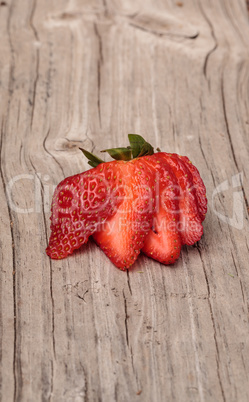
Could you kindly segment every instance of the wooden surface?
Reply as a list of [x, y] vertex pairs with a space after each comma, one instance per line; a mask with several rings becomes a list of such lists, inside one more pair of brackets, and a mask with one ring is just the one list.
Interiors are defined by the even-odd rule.
[[[0, 373], [0, 401], [240, 401], [249, 401], [249, 271], [248, 262], [249, 240], [248, 209], [249, 179], [249, 31], [247, 2], [243, 0], [167, 0], [55, 0], [6, 0], [0, 2], [0, 112], [1, 149], [0, 201], [1, 211], [0, 348], [1, 364]], [[52, 261], [44, 254], [49, 234], [49, 208], [54, 186], [65, 177], [86, 170], [87, 164], [76, 146], [81, 145], [96, 152], [106, 147], [126, 145], [128, 132], [140, 133], [156, 146], [166, 151], [188, 155], [199, 168], [207, 187], [209, 210], [204, 226], [204, 236], [196, 246], [183, 248], [180, 260], [171, 269], [142, 256], [128, 274], [117, 270], [92, 241], [72, 256], [62, 261]], [[239, 184], [233, 179], [241, 171]], [[227, 180], [219, 193], [216, 187]], [[226, 217], [232, 217], [235, 211], [235, 220], [227, 222]]]

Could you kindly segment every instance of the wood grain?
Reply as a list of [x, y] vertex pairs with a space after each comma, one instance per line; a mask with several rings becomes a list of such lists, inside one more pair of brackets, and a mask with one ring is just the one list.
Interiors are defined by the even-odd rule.
[[[59, 0], [55, 1], [8, 0], [0, 2], [0, 126], [1, 138], [0, 203], [1, 207], [0, 350], [0, 401], [8, 401], [245, 401], [249, 401], [249, 279], [248, 262], [249, 240], [248, 210], [249, 144], [249, 30], [247, 6], [244, 0], [127, 1], [113, 0]], [[188, 155], [198, 167], [207, 187], [209, 210], [204, 226], [204, 237], [195, 247], [184, 247], [180, 260], [171, 269], [142, 256], [130, 272], [124, 273], [116, 269], [92, 241], [81, 250], [63, 261], [52, 261], [44, 254], [49, 234], [49, 207], [54, 187], [62, 178], [88, 169], [77, 146], [97, 151], [104, 148], [126, 144], [128, 132], [138, 132], [163, 150]], [[238, 219], [242, 207], [242, 227], [225, 223], [215, 212], [231, 218], [234, 209]], [[217, 186], [227, 180], [228, 188], [216, 195], [212, 207], [212, 197]], [[232, 177], [243, 172], [239, 188], [233, 188]], [[234, 203], [235, 191], [241, 197]]]

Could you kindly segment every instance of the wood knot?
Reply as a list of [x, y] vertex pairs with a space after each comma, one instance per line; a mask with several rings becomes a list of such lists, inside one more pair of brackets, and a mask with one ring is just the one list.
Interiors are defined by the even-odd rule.
[[58, 151], [69, 151], [76, 150], [80, 147], [83, 147], [85, 142], [80, 140], [71, 140], [64, 138], [60, 138], [62, 139], [58, 139], [55, 144], [55, 150]]

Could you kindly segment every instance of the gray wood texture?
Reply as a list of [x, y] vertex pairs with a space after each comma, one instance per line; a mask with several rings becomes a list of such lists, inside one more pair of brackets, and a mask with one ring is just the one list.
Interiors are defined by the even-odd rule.
[[[249, 270], [248, 266], [249, 234], [248, 216], [249, 174], [249, 31], [247, 2], [243, 0], [89, 0], [5, 0], [0, 2], [0, 121], [1, 142], [0, 201], [1, 264], [0, 281], [0, 401], [106, 401], [234, 401], [245, 402], [249, 400]], [[45, 254], [49, 233], [49, 209], [54, 186], [65, 177], [86, 170], [88, 166], [77, 147], [81, 146], [96, 151], [107, 147], [126, 145], [128, 132], [140, 133], [150, 142], [166, 151], [188, 155], [201, 172], [207, 188], [209, 210], [204, 225], [204, 236], [196, 246], [183, 248], [179, 261], [171, 269], [141, 255], [131, 271], [126, 273], [117, 270], [92, 241], [63, 261], [51, 261]], [[227, 180], [227, 184], [216, 194], [217, 186]], [[232, 217], [234, 211], [234, 219], [229, 223], [220, 216]], [[240, 172], [240, 184], [233, 178]]]

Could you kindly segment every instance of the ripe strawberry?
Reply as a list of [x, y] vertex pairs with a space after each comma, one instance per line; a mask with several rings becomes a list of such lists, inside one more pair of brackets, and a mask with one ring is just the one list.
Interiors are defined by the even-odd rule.
[[84, 173], [69, 177], [63, 180], [57, 187], [54, 194], [52, 202], [51, 229], [51, 234], [48, 247], [46, 251], [49, 256], [54, 259], [60, 259], [66, 257], [83, 244], [87, 242], [88, 238], [96, 229], [101, 223], [114, 214], [121, 200], [122, 191], [117, 186], [119, 179], [119, 173], [116, 168], [117, 161], [104, 163]]
[[180, 191], [179, 204], [179, 219], [180, 223], [179, 230], [182, 240], [182, 244], [193, 245], [196, 241], [200, 240], [203, 233], [203, 228], [201, 222], [202, 221], [199, 213], [196, 195], [196, 191], [194, 183], [192, 174], [185, 163], [182, 158], [175, 154], [162, 153], [163, 158], [170, 166], [177, 179]]
[[146, 162], [155, 169], [158, 185], [157, 190], [156, 209], [153, 220], [153, 226], [145, 240], [144, 246], [142, 250], [145, 254], [164, 264], [172, 264], [179, 258], [181, 247], [181, 237], [178, 230], [179, 220], [179, 204], [178, 200], [179, 196], [179, 189], [177, 180], [170, 166], [165, 161], [162, 153], [158, 153], [145, 158]]
[[182, 159], [185, 163], [192, 174], [194, 186], [196, 191], [196, 195], [198, 206], [199, 214], [201, 218], [202, 222], [204, 220], [207, 212], [207, 204], [206, 189], [202, 179], [201, 178], [198, 170], [192, 163], [187, 156], [181, 156]]
[[201, 223], [204, 219], [207, 209], [207, 202], [204, 185], [197, 170], [186, 157], [160, 152], [154, 154], [153, 148], [139, 135], [129, 134], [130, 147], [105, 150], [116, 160], [112, 162], [105, 162], [86, 151], [82, 150], [89, 160], [89, 164], [95, 168], [83, 173], [67, 178], [58, 185], [53, 196], [51, 223], [51, 234], [48, 247], [46, 251], [49, 256], [56, 259], [64, 258], [87, 241], [88, 237], [93, 234], [95, 240], [115, 265], [122, 269], [129, 268], [137, 258], [141, 249], [149, 256], [165, 264], [171, 264], [179, 257], [181, 244], [192, 244], [201, 238], [203, 231]]
[[119, 161], [122, 181], [122, 185], [124, 192], [124, 198], [122, 202], [119, 206], [116, 213], [97, 229], [93, 236], [95, 240], [114, 264], [121, 269], [125, 269], [131, 266], [137, 258], [144, 244], [144, 240], [148, 234], [152, 224], [152, 219], [154, 211], [154, 194], [155, 190], [154, 171], [145, 162], [141, 157], [128, 162]]

